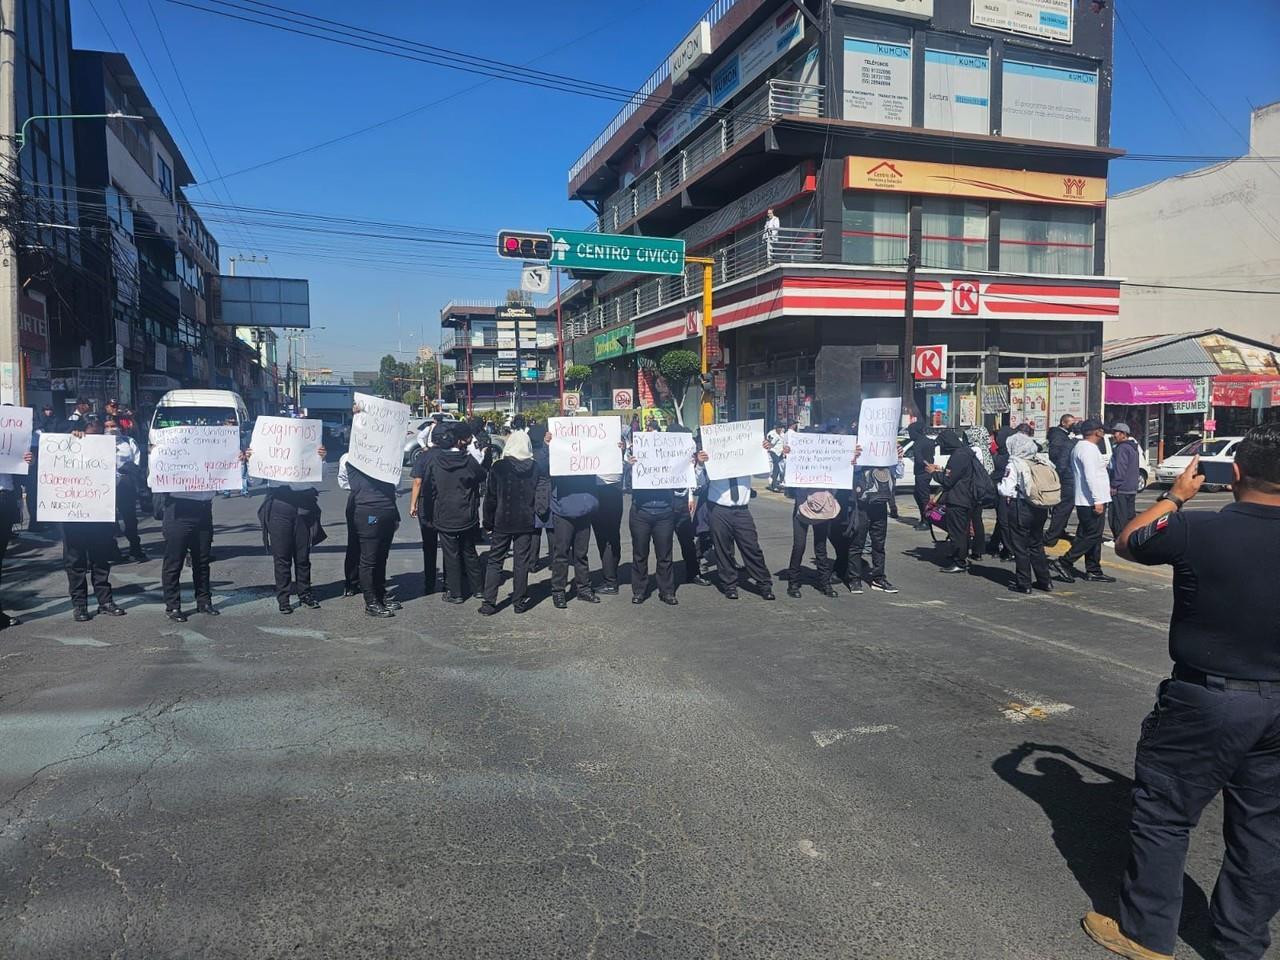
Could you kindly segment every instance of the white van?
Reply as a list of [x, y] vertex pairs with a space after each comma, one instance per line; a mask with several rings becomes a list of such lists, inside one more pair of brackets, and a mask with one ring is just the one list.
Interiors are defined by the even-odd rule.
[[181, 426], [205, 426], [226, 425], [230, 420], [243, 429], [249, 420], [246, 404], [236, 392], [223, 390], [189, 390], [182, 389], [167, 391], [161, 398], [153, 414], [151, 429]]

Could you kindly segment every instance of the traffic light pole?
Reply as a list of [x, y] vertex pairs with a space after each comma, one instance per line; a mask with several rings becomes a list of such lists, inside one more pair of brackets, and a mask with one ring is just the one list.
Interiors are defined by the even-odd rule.
[[555, 267], [556, 301], [556, 321], [557, 359], [559, 390], [558, 403], [561, 416], [565, 414], [564, 405], [565, 384], [564, 379], [563, 328], [561, 298], [561, 286], [560, 269]]
[[701, 380], [703, 387], [700, 421], [703, 425], [715, 423], [715, 407], [713, 395], [706, 387], [710, 361], [709, 350], [710, 338], [714, 324], [713, 317], [713, 287], [714, 259], [702, 257], [686, 257], [685, 262], [703, 266], [703, 333], [701, 349]]

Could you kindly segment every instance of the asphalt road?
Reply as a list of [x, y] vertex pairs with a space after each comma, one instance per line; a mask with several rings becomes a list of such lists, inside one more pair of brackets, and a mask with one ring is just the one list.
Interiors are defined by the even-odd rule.
[[[330, 540], [315, 553], [324, 609], [278, 616], [253, 511], [258, 499], [217, 500], [214, 581], [221, 616], [174, 626], [163, 617], [156, 562], [118, 567], [113, 578], [129, 617], [73, 624], [54, 547], [23, 538], [6, 561], [5, 604], [27, 623], [0, 635], [0, 958], [549, 958], [1095, 958], [1103, 955], [1080, 931], [1079, 918], [1092, 904], [1109, 910], [1126, 853], [1125, 823], [1133, 744], [1167, 664], [1168, 573], [1108, 560], [1120, 584], [1082, 584], [1026, 599], [1006, 592], [1007, 566], [991, 561], [975, 577], [940, 576], [926, 535], [891, 524], [888, 573], [903, 592], [858, 596], [723, 600], [713, 588], [681, 587], [679, 608], [630, 604], [628, 595], [554, 611], [538, 573], [539, 605], [523, 618], [419, 599], [421, 560], [415, 523], [399, 529], [389, 573], [406, 609], [393, 621], [372, 621], [338, 593], [343, 545], [339, 493], [325, 494]], [[1197, 955], [1220, 852], [1216, 804], [1196, 834], [1188, 867], [1184, 957]], [[754, 505], [770, 566], [785, 567], [791, 533], [786, 502], [766, 493]], [[158, 531], [148, 520], [143, 541], [159, 555]]]

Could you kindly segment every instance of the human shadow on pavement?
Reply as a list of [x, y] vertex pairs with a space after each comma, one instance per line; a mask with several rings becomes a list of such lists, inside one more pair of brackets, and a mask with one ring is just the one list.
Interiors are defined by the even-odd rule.
[[[1060, 746], [1025, 742], [993, 762], [992, 769], [999, 777], [1037, 803], [1051, 822], [1053, 841], [1084, 893], [1090, 898], [1092, 909], [1114, 919], [1118, 914], [1120, 882], [1128, 860], [1132, 780], [1119, 772], [1084, 759], [1070, 749]], [[1194, 879], [1184, 874], [1183, 902], [1179, 936], [1204, 958], [1217, 957], [1210, 945], [1209, 899]], [[1033, 774], [1023, 769], [1024, 763], [1038, 753]], [[1080, 767], [1101, 778], [1101, 782], [1086, 780]]]

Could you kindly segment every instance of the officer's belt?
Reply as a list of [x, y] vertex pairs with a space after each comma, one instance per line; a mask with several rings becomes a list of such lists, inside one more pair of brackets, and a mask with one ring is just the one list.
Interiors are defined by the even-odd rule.
[[1172, 676], [1176, 680], [1210, 688], [1248, 691], [1269, 697], [1280, 693], [1280, 681], [1264, 681], [1227, 678], [1209, 674], [1182, 666], [1175, 666]]

